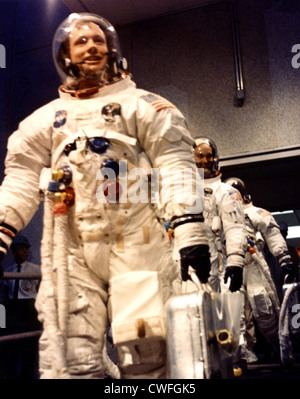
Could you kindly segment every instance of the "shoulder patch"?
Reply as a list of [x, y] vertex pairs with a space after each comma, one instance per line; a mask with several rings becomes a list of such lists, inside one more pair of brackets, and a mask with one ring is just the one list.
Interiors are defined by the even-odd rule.
[[140, 98], [148, 103], [158, 112], [164, 109], [169, 108], [176, 108], [174, 105], [167, 100], [160, 96], [150, 93], [140, 97]]
[[242, 201], [242, 197], [239, 191], [237, 190], [233, 190], [235, 191], [230, 191], [229, 194], [231, 199], [235, 201], [237, 200]]
[[55, 113], [55, 119], [53, 125], [56, 128], [63, 126], [66, 122], [67, 118], [67, 111], [63, 110], [60, 110]]
[[260, 214], [260, 216], [264, 217], [270, 215], [270, 212], [262, 208], [259, 208], [257, 211], [258, 214]]

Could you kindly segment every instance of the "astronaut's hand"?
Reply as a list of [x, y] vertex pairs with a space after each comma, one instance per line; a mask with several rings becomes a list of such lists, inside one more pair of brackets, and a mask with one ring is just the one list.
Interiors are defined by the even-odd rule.
[[293, 263], [290, 255], [288, 252], [284, 252], [281, 256], [278, 257], [278, 260], [282, 271], [284, 282], [285, 284], [289, 284], [294, 282], [296, 276], [293, 268]]
[[293, 265], [289, 263], [288, 263], [281, 266], [282, 274], [283, 274], [284, 284], [290, 284], [294, 282], [295, 278], [296, 277], [294, 272]]
[[227, 282], [228, 278], [230, 278], [230, 284], [229, 289], [232, 293], [233, 292], [240, 290], [243, 280], [243, 271], [242, 267], [238, 266], [227, 266], [225, 270], [224, 281], [225, 285]]
[[209, 247], [206, 245], [195, 245], [193, 246], [185, 247], [180, 250], [181, 266], [181, 276], [183, 281], [187, 281], [190, 277], [188, 271], [189, 265], [195, 270], [196, 274], [199, 279], [201, 283], [207, 283], [210, 271], [211, 266], [210, 261]]

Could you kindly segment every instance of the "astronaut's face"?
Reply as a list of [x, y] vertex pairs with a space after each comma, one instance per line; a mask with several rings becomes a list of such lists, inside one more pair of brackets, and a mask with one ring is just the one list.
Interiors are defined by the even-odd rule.
[[69, 37], [70, 51], [70, 58], [72, 63], [77, 65], [82, 73], [91, 77], [94, 76], [99, 76], [105, 69], [108, 59], [108, 49], [104, 32], [100, 28], [97, 24], [90, 22], [86, 22], [74, 28], [71, 32]]
[[196, 165], [199, 168], [203, 168], [204, 170], [204, 178], [207, 178], [215, 176], [214, 165], [213, 149], [207, 144], [203, 143], [199, 145], [194, 149], [194, 157]]

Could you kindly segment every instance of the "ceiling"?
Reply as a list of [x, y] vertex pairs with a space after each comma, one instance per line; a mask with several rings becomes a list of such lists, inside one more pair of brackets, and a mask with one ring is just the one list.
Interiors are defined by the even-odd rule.
[[147, 19], [180, 11], [199, 7], [218, 2], [217, 0], [63, 0], [64, 4], [73, 12], [90, 12], [98, 14], [107, 19], [114, 25], [123, 25]]

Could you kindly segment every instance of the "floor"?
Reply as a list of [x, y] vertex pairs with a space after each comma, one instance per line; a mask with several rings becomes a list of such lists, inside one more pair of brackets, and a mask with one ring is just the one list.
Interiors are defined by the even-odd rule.
[[247, 370], [239, 379], [244, 380], [258, 379], [277, 380], [300, 380], [300, 353], [294, 353], [294, 359], [295, 361], [293, 365], [289, 367], [284, 367], [278, 362], [268, 362], [260, 361], [256, 364], [252, 364], [248, 365]]
[[272, 379], [276, 380], [280, 379], [281, 380], [300, 379], [300, 362], [294, 364], [290, 369], [286, 369], [282, 368], [280, 364], [269, 364], [249, 365], [247, 372], [243, 376], [238, 378], [245, 380], [256, 379], [268, 379], [268, 380]]
[[[259, 380], [263, 382], [263, 380], [273, 380], [274, 382], [280, 380], [300, 380], [300, 334], [295, 335], [292, 337], [293, 341], [293, 351], [294, 363], [289, 368], [281, 366], [280, 358], [274, 359], [272, 352], [268, 344], [258, 332], [257, 337], [258, 341], [255, 347], [258, 360], [257, 364], [248, 364], [247, 369], [242, 375], [241, 377], [235, 377], [234, 381], [242, 380], [240, 381], [251, 380]], [[107, 350], [109, 355], [116, 364], [117, 362], [116, 348], [107, 340]]]

